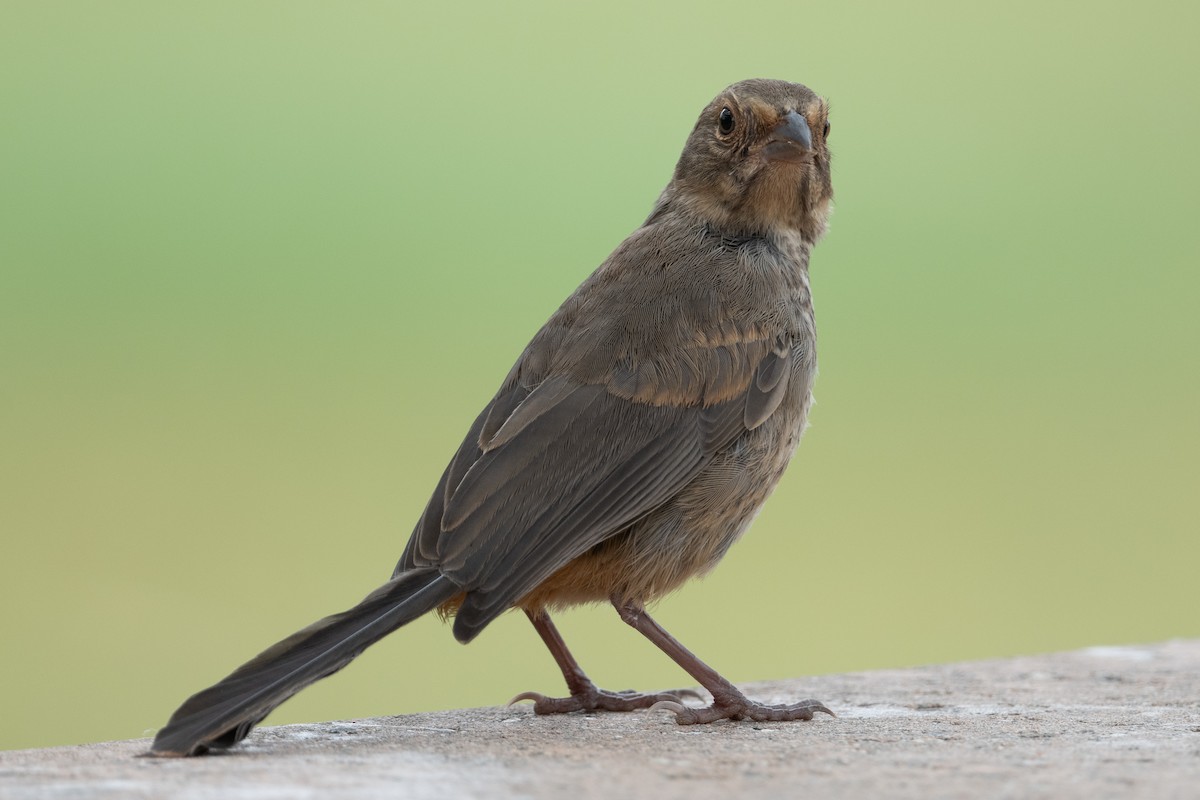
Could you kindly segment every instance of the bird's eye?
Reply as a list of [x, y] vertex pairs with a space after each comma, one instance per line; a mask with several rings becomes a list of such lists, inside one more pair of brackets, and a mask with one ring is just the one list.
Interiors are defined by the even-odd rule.
[[831, 125], [829, 121], [825, 121], [823, 129], [823, 139], [827, 141], [829, 137], [831, 129]]
[[719, 132], [723, 135], [728, 135], [733, 132], [735, 125], [734, 115], [728, 107], [723, 107], [719, 113], [718, 122], [718, 126]]

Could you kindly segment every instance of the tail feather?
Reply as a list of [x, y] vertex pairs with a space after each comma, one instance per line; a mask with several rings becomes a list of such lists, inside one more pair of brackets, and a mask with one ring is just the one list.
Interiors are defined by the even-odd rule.
[[398, 575], [345, 612], [325, 618], [277, 643], [218, 683], [188, 698], [158, 733], [152, 745], [150, 756], [185, 756], [202, 754], [211, 748], [225, 748], [237, 743], [277, 706], [308, 685], [341, 669], [369, 646], [400, 627], [440, 605], [461, 591], [455, 583], [434, 570], [414, 570]]

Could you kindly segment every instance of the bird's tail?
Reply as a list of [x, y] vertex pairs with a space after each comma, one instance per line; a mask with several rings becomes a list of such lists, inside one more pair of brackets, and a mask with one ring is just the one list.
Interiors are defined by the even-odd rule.
[[157, 735], [148, 754], [156, 756], [188, 756], [201, 754], [212, 748], [228, 748], [243, 739], [270, 711], [306, 686], [342, 668], [372, 644], [398, 628], [433, 609], [461, 591], [458, 586], [435, 570], [414, 570], [397, 575], [350, 610], [323, 619], [277, 643], [215, 685], [190, 697], [173, 715]]

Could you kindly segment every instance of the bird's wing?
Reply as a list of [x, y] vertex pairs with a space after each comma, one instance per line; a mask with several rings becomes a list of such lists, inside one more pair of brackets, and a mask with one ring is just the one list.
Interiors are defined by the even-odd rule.
[[789, 339], [757, 337], [686, 349], [668, 363], [614, 370], [608, 384], [584, 383], [568, 376], [551, 377], [530, 388], [517, 383], [499, 394], [477, 419], [445, 473], [413, 535], [398, 569], [429, 565], [438, 567], [467, 591], [469, 600], [456, 619], [455, 635], [468, 640], [496, 616], [568, 562], [675, 496], [715, 454], [768, 418], [784, 398], [793, 353]]

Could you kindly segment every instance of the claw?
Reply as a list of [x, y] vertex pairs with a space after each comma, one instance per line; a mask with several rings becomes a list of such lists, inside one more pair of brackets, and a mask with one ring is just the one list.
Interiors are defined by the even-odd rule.
[[837, 718], [837, 715], [831, 710], [819, 702], [814, 701], [811, 705], [812, 709], [826, 714], [833, 718]]
[[506, 705], [506, 707], [510, 707], [522, 701], [529, 700], [536, 703], [547, 699], [546, 696], [540, 693], [529, 691], [525, 691], [513, 697]]
[[656, 711], [669, 711], [677, 716], [688, 710], [682, 703], [668, 700], [661, 700], [650, 706], [647, 710], [647, 715]]

